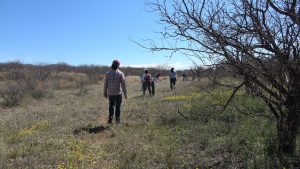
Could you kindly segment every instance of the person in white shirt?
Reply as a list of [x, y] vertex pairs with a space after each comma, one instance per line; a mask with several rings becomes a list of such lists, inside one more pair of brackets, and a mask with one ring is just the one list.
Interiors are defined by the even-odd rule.
[[123, 72], [118, 69], [120, 64], [120, 63], [117, 59], [112, 62], [111, 70], [109, 70], [106, 74], [104, 83], [103, 92], [105, 98], [108, 98], [109, 102], [109, 114], [108, 123], [112, 123], [114, 113], [116, 119], [116, 123], [120, 123], [121, 104], [122, 102], [122, 94], [124, 94], [126, 100], [127, 96], [127, 92], [125, 82], [125, 77]]

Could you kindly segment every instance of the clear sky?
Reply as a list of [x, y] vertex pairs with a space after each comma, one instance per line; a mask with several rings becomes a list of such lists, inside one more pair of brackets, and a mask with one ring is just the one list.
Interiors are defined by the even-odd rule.
[[0, 0], [0, 62], [14, 61], [18, 60], [24, 63], [43, 64], [49, 64], [63, 62], [73, 65], [93, 64], [98, 65], [110, 65], [113, 59], [120, 59], [122, 66], [134, 66], [143, 67], [146, 65], [166, 65], [173, 66], [178, 69], [187, 68], [192, 67], [192, 62], [185, 56], [176, 55], [169, 59], [166, 53], [152, 53], [140, 47], [131, 41], [130, 38], [140, 42], [143, 39], [154, 39], [159, 41], [160, 36], [154, 32], [161, 30], [163, 26], [156, 23], [159, 19], [157, 13], [146, 12], [143, 0]]

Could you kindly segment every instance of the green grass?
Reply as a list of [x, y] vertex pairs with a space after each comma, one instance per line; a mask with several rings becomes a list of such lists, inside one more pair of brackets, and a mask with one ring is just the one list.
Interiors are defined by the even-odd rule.
[[[268, 115], [268, 110], [261, 101], [248, 96], [242, 92], [238, 93], [237, 97], [234, 101], [245, 114], [240, 113], [231, 105], [223, 112], [221, 111], [224, 100], [230, 96], [230, 91], [220, 88], [213, 91], [213, 97], [200, 89], [197, 83], [179, 81], [175, 91], [170, 92], [167, 80], [156, 86], [158, 96], [152, 97], [147, 95], [143, 97], [138, 77], [128, 77], [127, 82], [129, 98], [123, 100], [121, 119], [121, 124], [107, 125], [108, 107], [108, 101], [102, 96], [102, 83], [87, 86], [88, 93], [78, 96], [78, 89], [53, 90], [50, 97], [45, 97], [41, 99], [27, 99], [20, 106], [9, 108], [0, 107], [0, 168], [126, 168], [274, 168], [278, 163], [279, 158], [276, 154], [273, 142], [276, 138], [276, 130], [274, 121], [264, 118], [250, 115], [254, 112], [261, 115]], [[101, 132], [95, 133], [88, 131], [97, 126], [103, 126]], [[208, 85], [200, 82], [201, 87]], [[285, 168], [293, 168], [287, 164]]]

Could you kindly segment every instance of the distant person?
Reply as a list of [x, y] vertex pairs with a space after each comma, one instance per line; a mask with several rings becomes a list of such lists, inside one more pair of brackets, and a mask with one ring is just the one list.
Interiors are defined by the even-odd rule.
[[194, 81], [196, 76], [196, 73], [193, 69], [192, 74], [192, 81]]
[[140, 79], [142, 86], [142, 92], [143, 90], [143, 84], [144, 80], [143, 80], [146, 75], [145, 71], [148, 69], [144, 69], [143, 73], [140, 75]]
[[175, 87], [177, 79], [177, 74], [174, 70], [174, 68], [171, 68], [171, 70], [169, 74], [170, 82], [170, 86], [171, 90], [175, 90]]
[[188, 72], [184, 71], [182, 77], [183, 75], [183, 81], [186, 81], [187, 79], [187, 73]]
[[146, 74], [147, 73], [145, 73], [147, 69], [144, 69], [142, 74], [140, 76], [141, 84], [143, 81], [143, 79]]
[[109, 114], [108, 123], [112, 123], [113, 117], [115, 113], [115, 117], [116, 123], [120, 123], [120, 115], [121, 111], [120, 111], [122, 100], [122, 93], [123, 93], [125, 98], [127, 98], [127, 92], [125, 82], [125, 76], [123, 72], [118, 69], [120, 63], [117, 59], [112, 62], [111, 69], [106, 74], [104, 84], [103, 92], [105, 97], [109, 99]]
[[152, 94], [151, 89], [151, 85], [150, 87], [151, 83], [151, 75], [148, 70], [145, 70], [145, 73], [142, 78], [143, 82], [143, 95], [145, 95], [147, 88], [148, 90], [150, 95]]
[[152, 96], [155, 96], [156, 95], [155, 90], [155, 83], [159, 83], [161, 80], [165, 80], [164, 79], [160, 79], [161, 75], [160, 71], [159, 73], [157, 73], [153, 78], [152, 76], [151, 82], [151, 86]]

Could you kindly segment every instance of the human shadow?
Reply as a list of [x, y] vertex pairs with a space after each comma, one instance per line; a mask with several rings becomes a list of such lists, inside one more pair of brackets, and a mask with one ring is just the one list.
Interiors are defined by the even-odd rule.
[[107, 127], [101, 126], [103, 125], [98, 126], [86, 125], [88, 126], [81, 127], [74, 130], [73, 133], [76, 135], [80, 134], [82, 132], [87, 132], [91, 134], [93, 134], [100, 133], [109, 128], [107, 125]]

